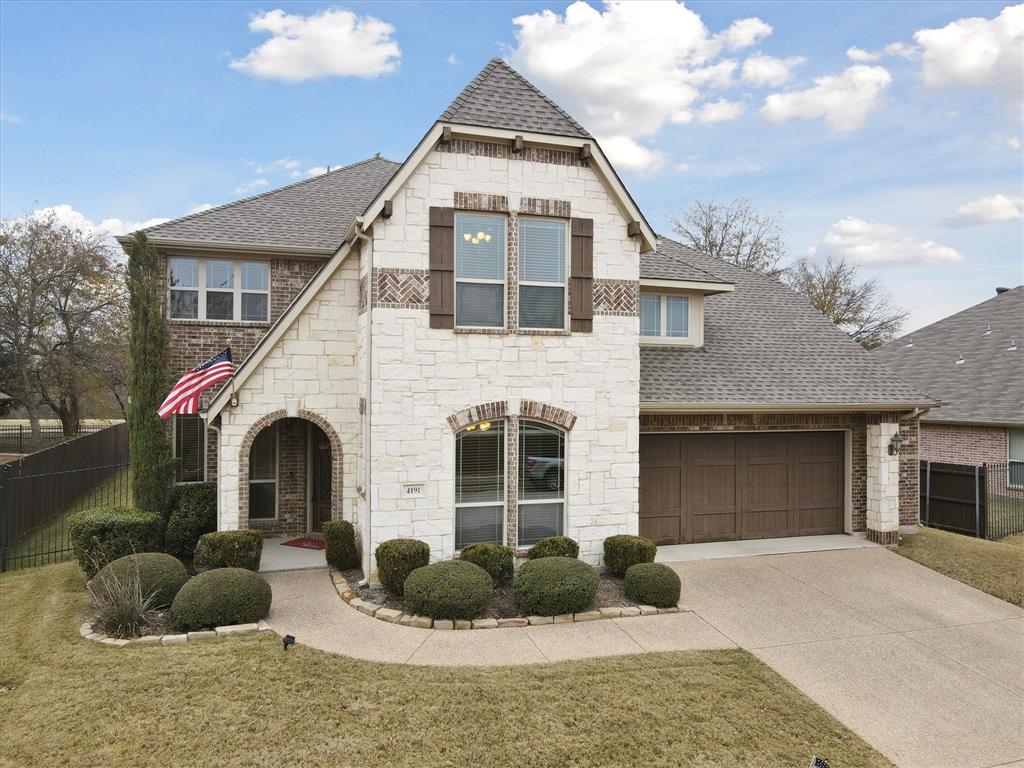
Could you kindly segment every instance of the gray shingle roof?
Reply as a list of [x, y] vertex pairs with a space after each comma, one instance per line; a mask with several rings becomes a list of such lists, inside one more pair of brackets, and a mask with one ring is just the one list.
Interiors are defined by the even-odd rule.
[[863, 405], [883, 407], [887, 405], [925, 405], [931, 403], [820, 314], [805, 299], [774, 280], [689, 249], [662, 238], [658, 247], [691, 265], [735, 285], [734, 292], [705, 297], [704, 348], [641, 346], [641, 403], [719, 404], [730, 405]]
[[355, 217], [362, 214], [400, 166], [395, 162], [376, 156], [303, 181], [165, 223], [145, 230], [150, 237], [159, 240], [191, 241], [207, 244], [241, 245], [334, 251], [341, 245], [345, 233]]
[[686, 281], [728, 283], [729, 281], [718, 277], [709, 270], [700, 268], [689, 262], [701, 259], [701, 254], [682, 244], [659, 236], [656, 250], [641, 254], [640, 267], [640, 278], [647, 279], [682, 280]]
[[[1024, 425], [1024, 284], [891, 342], [875, 351], [875, 355], [882, 360], [898, 375], [928, 394], [949, 404], [924, 416], [925, 421]], [[956, 364], [962, 354], [965, 362]], [[1014, 341], [1018, 349], [1010, 351]]]
[[438, 119], [443, 122], [574, 137], [592, 138], [586, 130], [561, 108], [501, 59], [496, 58], [491, 60], [463, 90]]

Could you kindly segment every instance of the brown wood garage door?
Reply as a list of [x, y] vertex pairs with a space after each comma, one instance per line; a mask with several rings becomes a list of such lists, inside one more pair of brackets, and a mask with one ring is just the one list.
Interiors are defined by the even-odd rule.
[[643, 434], [640, 443], [640, 534], [664, 544], [838, 533], [843, 531], [844, 465], [843, 432], [780, 432], [739, 434]]

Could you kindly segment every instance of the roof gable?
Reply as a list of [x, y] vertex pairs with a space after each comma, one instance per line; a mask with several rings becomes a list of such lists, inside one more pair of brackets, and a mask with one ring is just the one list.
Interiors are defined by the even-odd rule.
[[1024, 424], [1024, 285], [1021, 285], [891, 342], [875, 351], [875, 355], [897, 374], [928, 394], [950, 403], [940, 409], [929, 413], [925, 420], [964, 423], [995, 424]]
[[438, 121], [459, 124], [592, 139], [590, 133], [553, 101], [500, 58], [491, 60], [463, 90], [442, 114]]
[[399, 168], [399, 164], [378, 155], [296, 183], [181, 218], [147, 229], [146, 234], [158, 245], [163, 241], [211, 246], [259, 248], [323, 252], [326, 256], [340, 248], [345, 234], [355, 217], [361, 214]]

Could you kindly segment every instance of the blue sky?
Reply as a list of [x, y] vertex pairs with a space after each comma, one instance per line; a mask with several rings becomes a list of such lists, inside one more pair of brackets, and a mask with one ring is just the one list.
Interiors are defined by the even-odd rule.
[[[491, 56], [503, 55], [598, 136], [655, 228], [667, 232], [670, 218], [694, 199], [748, 197], [763, 211], [781, 211], [792, 256], [836, 254], [860, 260], [913, 313], [907, 331], [989, 297], [997, 286], [1022, 282], [1022, 9], [997, 2], [623, 4], [503, 3], [448, 5], [437, 3], [18, 3], [0, 4], [0, 213], [6, 218], [51, 205], [109, 232], [290, 183], [322, 167], [352, 162], [377, 152], [401, 161], [454, 96]], [[281, 49], [259, 49], [268, 39], [282, 43]]]

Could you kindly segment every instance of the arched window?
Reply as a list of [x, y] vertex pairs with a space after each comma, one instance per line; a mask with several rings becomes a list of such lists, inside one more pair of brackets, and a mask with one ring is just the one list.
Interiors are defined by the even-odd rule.
[[484, 421], [467, 427], [456, 434], [455, 500], [456, 504], [455, 550], [476, 543], [504, 544], [505, 498], [505, 423], [501, 421]]
[[518, 520], [518, 546], [523, 547], [530, 546], [545, 537], [564, 534], [565, 478], [565, 433], [556, 427], [521, 419], [519, 427]]

